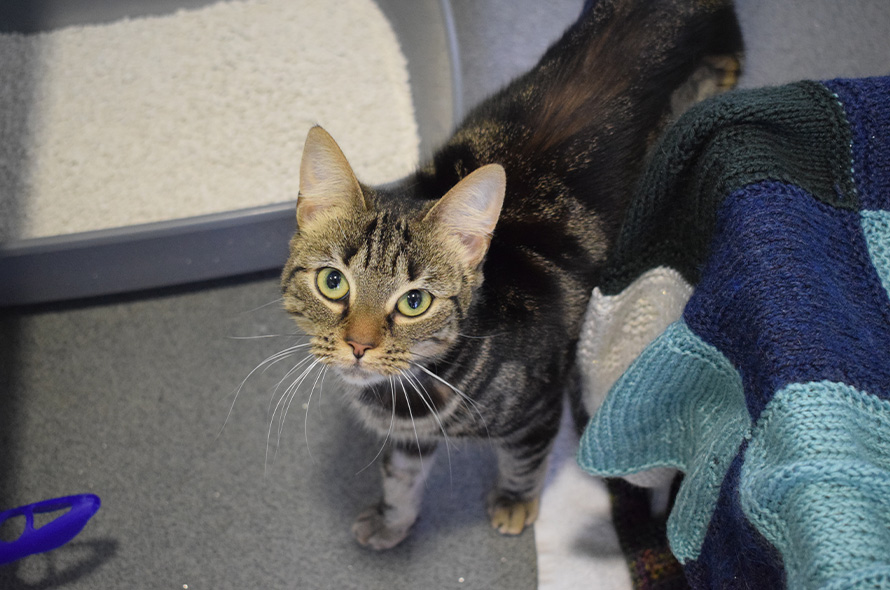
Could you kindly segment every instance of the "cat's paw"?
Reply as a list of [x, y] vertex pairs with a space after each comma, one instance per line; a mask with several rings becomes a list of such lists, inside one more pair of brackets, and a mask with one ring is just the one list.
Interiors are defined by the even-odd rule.
[[410, 532], [413, 523], [395, 525], [387, 522], [379, 507], [375, 505], [362, 512], [353, 523], [352, 532], [357, 542], [366, 547], [376, 550], [384, 550], [394, 547], [406, 538]]
[[501, 533], [507, 535], [519, 535], [525, 527], [530, 525], [537, 519], [539, 507], [539, 498], [537, 497], [527, 500], [519, 500], [498, 495], [494, 495], [489, 499], [488, 512], [492, 526]]

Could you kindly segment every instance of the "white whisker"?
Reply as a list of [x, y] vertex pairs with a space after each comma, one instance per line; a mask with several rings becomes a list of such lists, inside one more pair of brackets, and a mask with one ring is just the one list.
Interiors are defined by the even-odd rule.
[[419, 353], [415, 352], [411, 352], [411, 359], [408, 359], [409, 364], [415, 362], [412, 359], [421, 359], [434, 364], [444, 364], [450, 367], [461, 367], [465, 366], [465, 364], [452, 361], [447, 361], [443, 359], [433, 356], [426, 355]]
[[[442, 433], [445, 442], [449, 466], [449, 472], [450, 478], [453, 478], [450, 451], [450, 441], [446, 431], [433, 404], [433, 399], [420, 380], [415, 376], [403, 371], [402, 373], [414, 387], [420, 399], [426, 406], [437, 423]], [[426, 399], [419, 389], [421, 387], [426, 394]]]
[[457, 336], [470, 339], [486, 339], [504, 335], [508, 334], [508, 332], [503, 332], [487, 335], [479, 336], [475, 335], [471, 335], [458, 333]]
[[246, 376], [235, 390], [233, 399], [223, 424], [216, 436], [217, 440], [222, 433], [230, 418], [238, 397], [244, 386], [253, 374], [262, 368], [264, 371], [273, 365], [296, 353], [301, 348], [309, 345], [308, 344], [299, 344], [289, 347], [270, 356], [260, 363]]
[[395, 418], [395, 406], [396, 402], [394, 384], [392, 376], [389, 376], [389, 380], [391, 388], [391, 399], [392, 403], [391, 422], [386, 436], [380, 448], [374, 457], [367, 465], [357, 472], [357, 475], [363, 472], [377, 460], [384, 450], [393, 430]]
[[[421, 471], [424, 471], [422, 452], [420, 451], [421, 447], [417, 430], [416, 423], [414, 420], [413, 413], [410, 404], [410, 400], [403, 382], [400, 378], [400, 383], [410, 416], [416, 440], [421, 467]], [[399, 372], [407, 378], [408, 374], [403, 371]], [[395, 411], [395, 404], [393, 407], [393, 411]]]
[[302, 382], [313, 368], [321, 361], [316, 358], [285, 391], [279, 399], [272, 414], [267, 434], [266, 456], [264, 462], [264, 478], [268, 468], [268, 459], [272, 428], [275, 421], [275, 416], [282, 407], [282, 411], [279, 420], [279, 424], [277, 434], [275, 455], [273, 457], [274, 460], [280, 447], [280, 440], [284, 422], [290, 403]]
[[306, 405], [306, 409], [304, 421], [304, 437], [308, 454], [309, 454], [310, 460], [314, 462], [314, 458], [311, 451], [308, 436], [308, 425], [309, 409], [311, 402], [312, 396], [318, 383], [320, 378], [324, 375], [328, 365], [322, 365], [322, 368], [319, 372], [319, 374], [316, 378], [311, 389]]
[[309, 354], [301, 360], [288, 371], [277, 384], [273, 391], [267, 409], [267, 413], [271, 408], [272, 404], [278, 391], [285, 380], [295, 373], [304, 365], [315, 357], [313, 355]]
[[277, 299], [261, 305], [250, 310], [241, 313], [245, 314], [252, 313], [267, 307], [281, 302], [285, 298], [281, 297]]
[[481, 406], [467, 395], [451, 384], [447, 381], [425, 367], [416, 363], [411, 363], [433, 378], [437, 380], [451, 389], [476, 412], [483, 424], [486, 430], [487, 435], [490, 441], [490, 434], [488, 430], [487, 424], [480, 410]]
[[262, 334], [264, 335], [242, 336], [227, 336], [226, 338], [233, 340], [249, 340], [264, 339], [294, 336], [296, 334]]
[[[321, 397], [321, 393], [323, 390], [324, 380], [329, 366], [323, 363], [322, 368], [320, 375], [320, 381], [317, 380], [319, 389], [319, 398]], [[313, 384], [313, 391], [315, 387]]]
[[[286, 402], [283, 407], [279, 419], [277, 438], [279, 442], [288, 410], [300, 388], [311, 372], [320, 361], [319, 359], [315, 359], [288, 387], [282, 397]], [[276, 405], [276, 411], [281, 404]]]

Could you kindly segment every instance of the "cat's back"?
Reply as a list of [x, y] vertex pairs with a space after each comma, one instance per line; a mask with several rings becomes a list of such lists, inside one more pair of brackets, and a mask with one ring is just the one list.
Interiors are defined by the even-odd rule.
[[730, 0], [601, 0], [589, 3], [580, 17], [546, 53], [534, 68], [476, 107], [421, 174], [421, 181], [441, 191], [483, 164], [499, 163], [507, 170], [508, 186], [499, 231], [512, 223], [525, 224], [530, 214], [545, 224], [549, 213], [555, 223], [565, 222], [565, 214], [595, 213], [607, 234], [613, 235], [648, 149], [657, 131], [671, 115], [671, 96], [700, 64], [704, 56], [740, 52], [742, 39]]
[[500, 320], [524, 318], [577, 325], [618, 228], [649, 148], [660, 130], [677, 112], [675, 96], [711, 57], [741, 52], [741, 34], [730, 0], [600, 0], [592, 4], [542, 58], [536, 66], [471, 111], [452, 137], [412, 179], [407, 192], [423, 200], [435, 200], [473, 170], [490, 163], [502, 164], [508, 177], [503, 206], [484, 266], [485, 283], [477, 296], [479, 309], [501, 309]]

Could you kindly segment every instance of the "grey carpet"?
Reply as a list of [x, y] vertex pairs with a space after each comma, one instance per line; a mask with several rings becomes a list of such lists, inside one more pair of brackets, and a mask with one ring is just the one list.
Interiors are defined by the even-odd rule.
[[344, 411], [332, 379], [309, 400], [305, 386], [292, 404], [278, 443], [276, 421], [269, 439], [271, 391], [293, 363], [283, 362], [247, 380], [221, 434], [236, 386], [265, 358], [296, 340], [289, 320], [273, 302], [279, 296], [275, 279], [186, 293], [63, 310], [8, 314], [2, 320], [2, 397], [0, 401], [0, 505], [10, 507], [69, 494], [91, 492], [101, 497], [103, 506], [77, 539], [61, 549], [0, 567], [0, 587], [5, 588], [356, 588], [532, 588], [535, 583], [535, 552], [531, 531], [517, 538], [502, 538], [489, 527], [482, 499], [494, 476], [493, 461], [485, 446], [462, 445], [439, 457], [428, 485], [423, 515], [411, 539], [395, 550], [379, 554], [360, 548], [348, 532], [354, 515], [378, 496], [378, 472], [371, 464], [381, 443], [361, 430]]
[[[0, 567], [0, 588], [355, 588], [467, 588], [518, 589], [535, 587], [535, 554], [532, 534], [513, 539], [497, 536], [487, 525], [482, 499], [495, 473], [485, 446], [464, 446], [452, 452], [451, 470], [441, 456], [428, 487], [423, 516], [413, 537], [396, 550], [378, 555], [357, 547], [348, 533], [353, 515], [378, 494], [375, 468], [360, 471], [377, 455], [378, 443], [345, 415], [332, 382], [313, 395], [304, 436], [305, 397], [293, 402], [275, 459], [265, 462], [271, 391], [288, 367], [283, 364], [248, 380], [220, 437], [233, 390], [254, 366], [290, 342], [287, 337], [241, 340], [230, 337], [287, 333], [291, 326], [274, 305], [251, 311], [278, 297], [274, 278], [169, 295], [0, 316], [0, 509], [72, 493], [94, 492], [104, 505], [78, 538], [59, 550]], [[807, 78], [888, 74], [890, 4], [883, 0], [737, 0], [748, 45], [748, 69], [741, 83], [749, 87]], [[464, 55], [465, 103], [469, 106], [529, 62], [573, 18], [582, 0], [561, 0], [548, 10], [537, 0], [454, 0], [455, 18]]]

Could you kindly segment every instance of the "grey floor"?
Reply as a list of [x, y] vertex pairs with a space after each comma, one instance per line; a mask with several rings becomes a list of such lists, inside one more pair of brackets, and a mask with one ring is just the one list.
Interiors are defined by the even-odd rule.
[[535, 566], [531, 534], [515, 539], [500, 538], [485, 522], [482, 500], [494, 470], [483, 448], [452, 448], [450, 469], [445, 455], [428, 486], [428, 502], [413, 539], [394, 551], [376, 555], [357, 546], [348, 534], [352, 517], [377, 495], [377, 472], [371, 465], [380, 442], [362, 432], [342, 409], [336, 389], [328, 386], [296, 398], [278, 438], [278, 411], [273, 424], [269, 405], [276, 384], [299, 355], [247, 380], [232, 408], [233, 393], [248, 373], [266, 357], [297, 341], [288, 320], [275, 304], [279, 296], [275, 278], [130, 301], [6, 316], [3, 320], [3, 387], [0, 496], [7, 507], [80, 492], [95, 493], [104, 501], [101, 509], [78, 539], [61, 549], [0, 568], [0, 588], [72, 587], [221, 588], [415, 588], [422, 584], [436, 588], [521, 588], [533, 585]]
[[[495, 472], [486, 446], [461, 445], [439, 459], [429, 484], [423, 515], [411, 540], [383, 555], [364, 551], [353, 542], [347, 529], [356, 512], [377, 497], [376, 468], [364, 469], [376, 456], [380, 442], [364, 433], [344, 411], [330, 380], [308, 397], [308, 388], [294, 401], [278, 439], [278, 423], [270, 408], [274, 388], [297, 356], [249, 377], [232, 407], [233, 392], [258, 363], [297, 340], [287, 319], [275, 303], [278, 295], [275, 277], [264, 276], [180, 291], [0, 313], [0, 509], [69, 494], [91, 492], [102, 497], [102, 508], [75, 541], [58, 550], [0, 567], [1, 588], [384, 588], [533, 588], [536, 584], [534, 537], [504, 538], [489, 530], [482, 500]], [[740, 18], [748, 41], [748, 61], [743, 86], [774, 84], [805, 78], [890, 74], [890, 4], [884, 0], [738, 0]], [[577, 14], [582, 0], [453, 0], [461, 49], [465, 105], [470, 105], [526, 67]], [[0, 529], [0, 539], [15, 532]]]

